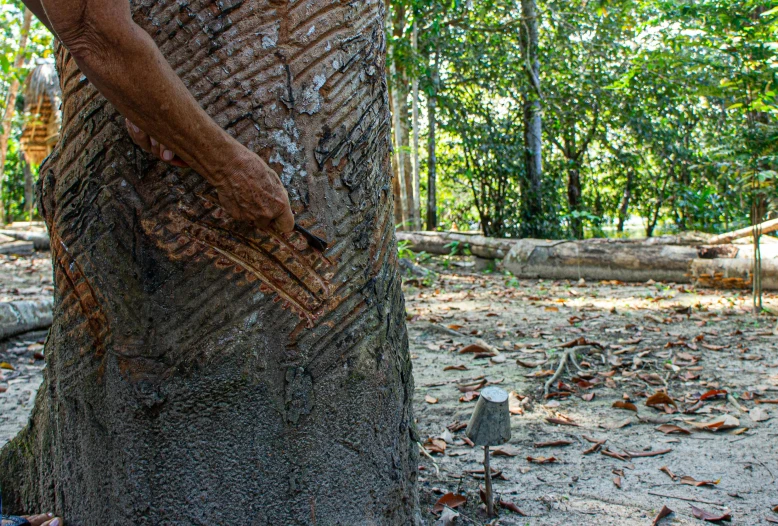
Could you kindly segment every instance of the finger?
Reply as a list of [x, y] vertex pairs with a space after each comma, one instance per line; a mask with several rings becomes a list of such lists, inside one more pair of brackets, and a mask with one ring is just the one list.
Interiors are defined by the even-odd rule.
[[294, 217], [290, 208], [286, 207], [281, 216], [274, 218], [273, 224], [278, 231], [285, 233], [292, 232], [294, 228], [295, 222]]
[[145, 151], [151, 152], [151, 148], [150, 137], [133, 123], [127, 119], [125, 121], [128, 132], [131, 138], [135, 144]]
[[151, 153], [155, 156], [161, 159], [162, 158], [162, 154], [160, 146], [161, 146], [159, 142], [154, 138], [150, 136], [151, 149]]
[[47, 522], [40, 526], [64, 526], [64, 522], [62, 518], [58, 517], [56, 517]]
[[162, 160], [174, 166], [183, 167], [188, 167], [188, 164], [175, 154], [174, 152], [163, 145], [159, 145], [161, 146], [162, 155], [161, 156]]
[[41, 526], [45, 523], [49, 522], [52, 519], [53, 515], [51, 512], [46, 514], [39, 514], [31, 516], [27, 516], [23, 517], [33, 526]]

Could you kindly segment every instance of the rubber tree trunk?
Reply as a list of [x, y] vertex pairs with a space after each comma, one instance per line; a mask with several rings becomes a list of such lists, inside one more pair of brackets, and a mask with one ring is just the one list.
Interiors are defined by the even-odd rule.
[[2, 129], [0, 132], [0, 225], [5, 224], [6, 216], [5, 204], [3, 193], [5, 174], [5, 165], [13, 118], [15, 111], [16, 100], [20, 86], [20, 82], [17, 76], [24, 63], [32, 17], [32, 12], [25, 8], [20, 33], [19, 47], [13, 65], [15, 70], [13, 78], [9, 86], [2, 118]]
[[540, 69], [538, 54], [538, 17], [535, 0], [522, 0], [521, 4], [523, 24], [521, 32], [522, 52], [525, 63], [525, 71], [528, 78], [528, 92], [524, 95], [523, 108], [524, 150], [525, 181], [522, 190], [522, 237], [543, 237], [545, 220], [542, 203], [542, 139]]
[[300, 235], [280, 236], [235, 223], [220, 209], [213, 190], [196, 173], [155, 162], [129, 142], [122, 119], [83, 77], [63, 47], [57, 53], [64, 98], [62, 141], [41, 171], [42, 213], [50, 229], [56, 286], [52, 325], [46, 345], [46, 371], [29, 426], [0, 452], [0, 480], [5, 508], [16, 512], [49, 510], [66, 517], [68, 525], [239, 524], [417, 524], [417, 441], [411, 412], [412, 380], [392, 218], [383, 3], [366, 1], [336, 4], [321, 0], [292, 4], [249, 0], [217, 4], [199, 0], [180, 5], [168, 0], [132, 4], [135, 20], [154, 37], [166, 57], [209, 114], [240, 141], [270, 160], [288, 187], [298, 222], [330, 241], [326, 256], [309, 247]]

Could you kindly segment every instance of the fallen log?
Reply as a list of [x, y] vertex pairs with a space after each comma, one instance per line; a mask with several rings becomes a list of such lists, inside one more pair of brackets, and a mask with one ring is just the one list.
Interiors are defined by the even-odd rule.
[[43, 300], [41, 301], [16, 301], [0, 303], [0, 341], [10, 337], [35, 330], [46, 329], [52, 324], [52, 300]]
[[24, 241], [20, 241], [14, 238], [0, 234], [0, 254], [7, 255], [24, 255], [32, 253], [34, 250], [34, 245], [32, 242]]
[[[753, 259], [741, 258], [723, 258], [719, 259], [696, 259], [691, 262], [690, 269], [693, 282], [696, 286], [724, 289], [747, 289], [752, 287], [753, 277]], [[762, 259], [762, 288], [766, 290], [778, 290], [778, 259]]]
[[408, 248], [415, 252], [426, 252], [431, 254], [448, 255], [456, 248], [457, 254], [463, 254], [466, 248], [471, 254], [488, 259], [502, 259], [518, 240], [488, 237], [478, 234], [470, 234], [451, 232], [428, 232], [419, 231], [415, 232], [395, 232], [399, 242], [409, 242]]
[[47, 231], [38, 229], [36, 230], [0, 229], [0, 235], [2, 235], [18, 240], [30, 242], [33, 244], [35, 250], [50, 250], [50, 240]]
[[[736, 239], [753, 235], [754, 226], [750, 226], [744, 228], [714, 236], [707, 243], [712, 245], [716, 245], [730, 243]], [[778, 219], [773, 219], [757, 225], [760, 229], [762, 234], [766, 234], [778, 230]]]
[[518, 277], [527, 278], [558, 279], [616, 280], [631, 282], [642, 282], [650, 280], [686, 283], [690, 281], [689, 268], [691, 261], [698, 257], [698, 248], [692, 246], [664, 245], [609, 239], [593, 239], [574, 241], [554, 241], [531, 239], [518, 240], [503, 260], [503, 267]]

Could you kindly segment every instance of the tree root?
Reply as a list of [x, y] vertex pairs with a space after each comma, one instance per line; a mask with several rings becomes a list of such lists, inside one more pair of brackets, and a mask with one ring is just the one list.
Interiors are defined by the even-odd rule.
[[565, 369], [569, 359], [575, 363], [575, 359], [571, 357], [575, 350], [571, 348], [564, 351], [562, 355], [558, 366], [554, 374], [547, 381], [544, 385], [544, 395], [548, 395], [550, 386], [557, 381]]

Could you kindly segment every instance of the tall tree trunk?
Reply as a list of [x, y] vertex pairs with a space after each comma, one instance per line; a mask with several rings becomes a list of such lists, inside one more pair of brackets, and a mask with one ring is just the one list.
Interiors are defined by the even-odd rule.
[[213, 189], [196, 173], [158, 163], [132, 145], [115, 110], [84, 79], [64, 47], [57, 50], [63, 97], [62, 140], [41, 171], [41, 210], [50, 231], [56, 287], [53, 324], [46, 343], [46, 373], [28, 427], [0, 452], [0, 481], [4, 505], [12, 511], [50, 510], [66, 517], [69, 524], [413, 524], [419, 521], [416, 487], [418, 457], [411, 405], [413, 386], [392, 218], [389, 124], [384, 67], [383, 4], [365, 0], [341, 4], [318, 0], [296, 5], [250, 0], [217, 6], [209, 0], [193, 0], [181, 8], [172, 0], [133, 4], [134, 19], [149, 32], [207, 112], [240, 141], [270, 160], [286, 184], [298, 222], [331, 242], [326, 257], [308, 246], [304, 237], [261, 231], [236, 222], [223, 213]]
[[405, 204], [409, 221], [408, 229], [419, 230], [419, 218], [418, 207], [416, 203], [414, 189], [414, 173], [412, 164], [411, 145], [411, 136], [409, 124], [411, 121], [407, 101], [408, 91], [408, 80], [403, 71], [401, 80], [398, 84], [397, 90], [399, 95], [398, 100], [398, 112], [400, 140], [401, 148], [399, 152], [403, 167], [403, 171], [405, 194]]
[[524, 237], [542, 237], [544, 218], [542, 202], [542, 137], [540, 69], [538, 54], [538, 18], [535, 0], [522, 0], [521, 4], [523, 24], [522, 29], [522, 42], [524, 65], [529, 87], [524, 96], [523, 109], [525, 184], [522, 200], [522, 233]]
[[9, 87], [3, 114], [2, 127], [2, 131], [0, 135], [0, 224], [4, 223], [6, 219], [6, 212], [4, 204], [5, 199], [3, 193], [5, 174], [5, 163], [7, 155], [8, 146], [15, 109], [16, 100], [20, 86], [18, 78], [18, 74], [24, 63], [32, 17], [31, 11], [25, 8], [23, 18], [20, 34], [19, 47], [13, 65], [15, 69], [13, 79]]
[[[413, 146], [412, 150], [413, 158], [413, 199], [416, 210], [416, 213], [413, 219], [414, 229], [417, 231], [421, 230], [421, 220], [420, 207], [421, 203], [420, 196], [419, 153], [419, 109], [418, 105], [419, 93], [418, 87], [419, 83], [418, 75], [414, 74], [412, 81], [412, 136]], [[412, 47], [415, 55], [418, 50], [418, 21], [414, 20], [412, 32]]]
[[[402, 127], [400, 113], [398, 109], [403, 104], [398, 95], [399, 87], [395, 84], [390, 91], [391, 103], [393, 137], [394, 141], [393, 156], [395, 171], [398, 180], [401, 197], [400, 201], [401, 205], [402, 218], [403, 218], [400, 230], [406, 230], [410, 229], [412, 218], [407, 198], [408, 194], [407, 186], [406, 165], [404, 161], [402, 144]], [[393, 63], [391, 68], [394, 74], [396, 69]], [[396, 74], [392, 76], [396, 79]]]
[[632, 194], [632, 189], [634, 178], [634, 169], [628, 169], [626, 182], [624, 188], [621, 202], [619, 210], [617, 231], [621, 234], [624, 230], [624, 228], [629, 212], [629, 206]]
[[583, 220], [580, 216], [576, 215], [575, 212], [581, 212], [582, 208], [581, 194], [580, 169], [577, 162], [568, 159], [568, 183], [567, 188], [568, 204], [570, 215], [570, 223], [572, 234], [576, 239], [583, 239], [584, 235]]
[[[391, 158], [392, 174], [392, 186], [394, 210], [394, 222], [398, 230], [404, 230], [407, 223], [407, 216], [404, 205], [404, 196], [402, 186], [403, 179], [401, 173], [401, 166], [399, 160], [399, 154], [398, 149], [394, 146]], [[393, 116], [395, 115], [394, 108], [394, 96], [391, 88], [389, 88], [389, 94], [388, 99], [390, 107], [390, 111]], [[393, 125], [392, 130], [397, 129]]]
[[29, 221], [32, 221], [33, 217], [34, 206], [33, 177], [32, 170], [30, 165], [27, 161], [24, 152], [20, 152], [23, 169], [24, 179], [24, 199], [26, 216]]
[[428, 155], [427, 166], [428, 170], [427, 185], [427, 200], [426, 223], [426, 229], [432, 231], [436, 230], [438, 222], [437, 213], [436, 184], [437, 173], [436, 142], [436, 95], [430, 95], [427, 102], [428, 120]]
[[438, 71], [439, 51], [436, 51], [434, 60], [431, 70], [431, 85], [432, 89], [427, 98], [428, 132], [428, 155], [427, 166], [428, 170], [427, 193], [426, 229], [432, 231], [436, 230], [438, 225], [437, 210], [437, 192], [436, 188], [437, 170], [436, 145], [436, 117], [437, 95], [439, 84], [439, 75]]

